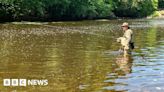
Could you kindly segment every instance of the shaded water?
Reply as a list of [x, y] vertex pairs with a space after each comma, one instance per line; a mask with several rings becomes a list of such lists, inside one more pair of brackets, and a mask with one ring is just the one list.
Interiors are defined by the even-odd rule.
[[[119, 27], [124, 20], [113, 20], [111, 21], [93, 21], [71, 22], [65, 22], [37, 24], [32, 25], [26, 24], [16, 24], [18, 23], [2, 24], [0, 26], [0, 91], [3, 92], [163, 92], [164, 90], [164, 61], [164, 26], [164, 20], [128, 20], [135, 34], [135, 43], [136, 47], [131, 56], [127, 58], [123, 58], [118, 52], [119, 44], [115, 41], [117, 37], [123, 35]], [[2, 86], [4, 78], [14, 78], [37, 79], [48, 79], [48, 86], [38, 86], [16, 87], [6, 87]]]

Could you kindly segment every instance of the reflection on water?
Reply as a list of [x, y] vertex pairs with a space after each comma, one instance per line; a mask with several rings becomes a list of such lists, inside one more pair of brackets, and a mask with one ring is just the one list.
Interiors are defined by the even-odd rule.
[[116, 59], [116, 63], [119, 67], [121, 71], [122, 69], [122, 71], [124, 74], [128, 74], [131, 73], [132, 69], [131, 66], [132, 68], [132, 59], [133, 61], [132, 56], [122, 57], [124, 56], [117, 58]]
[[[14, 92], [58, 92], [127, 92], [163, 92], [164, 88], [163, 84], [164, 78], [163, 66], [164, 56], [164, 29], [161, 25], [162, 21], [159, 25], [154, 25], [153, 21], [157, 22], [157, 20], [128, 20], [128, 22], [132, 24], [132, 28], [135, 34], [135, 42], [136, 48], [133, 52], [131, 56], [125, 58], [118, 54], [119, 44], [115, 42], [115, 39], [123, 34], [119, 27], [123, 21], [118, 21], [114, 20], [112, 21], [93, 21], [57, 23], [49, 23], [37, 25], [15, 24], [0, 24], [0, 85], [0, 91], [5, 92], [13, 91]], [[49, 83], [48, 86], [38, 86], [16, 87], [6, 87], [2, 86], [3, 80], [5, 78], [15, 78], [38, 79], [48, 79]]]

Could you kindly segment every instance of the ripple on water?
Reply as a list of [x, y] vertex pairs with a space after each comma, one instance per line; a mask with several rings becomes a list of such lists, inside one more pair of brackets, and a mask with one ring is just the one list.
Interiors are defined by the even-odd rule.
[[[134, 58], [132, 69], [132, 73], [121, 76], [120, 77], [118, 73], [112, 73], [107, 75], [106, 78], [105, 83], [110, 83], [113, 85], [103, 87], [104, 90], [124, 91], [133, 92], [164, 92], [164, 85], [163, 87], [164, 81], [164, 61], [164, 51], [163, 47], [164, 48], [163, 44], [160, 44], [160, 45], [153, 47], [147, 47], [140, 50], [143, 52], [139, 53], [133, 53], [134, 57], [133, 60]], [[164, 41], [160, 41], [158, 42], [163, 43]], [[143, 58], [142, 56], [143, 54]]]

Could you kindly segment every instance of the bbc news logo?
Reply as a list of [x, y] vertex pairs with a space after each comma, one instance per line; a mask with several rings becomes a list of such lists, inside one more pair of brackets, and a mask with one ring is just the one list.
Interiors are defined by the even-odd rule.
[[27, 80], [29, 79], [3, 79], [3, 86], [31, 86], [29, 85], [34, 86], [38, 86], [36, 85], [41, 86], [47, 86], [48, 84], [48, 80], [46, 79], [42, 80], [34, 79]]

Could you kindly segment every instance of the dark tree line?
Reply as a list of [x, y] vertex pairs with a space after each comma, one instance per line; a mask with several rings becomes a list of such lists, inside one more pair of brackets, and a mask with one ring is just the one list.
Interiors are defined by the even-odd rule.
[[151, 14], [157, 9], [158, 5], [158, 0], [0, 0], [0, 20], [3, 21], [19, 21], [23, 20], [34, 21], [38, 20], [41, 21], [46, 21], [65, 20], [69, 20], [88, 19], [107, 18], [125, 17], [136, 18], [141, 17], [145, 17]]
[[159, 8], [164, 8], [164, 0], [158, 0], [158, 4]]

